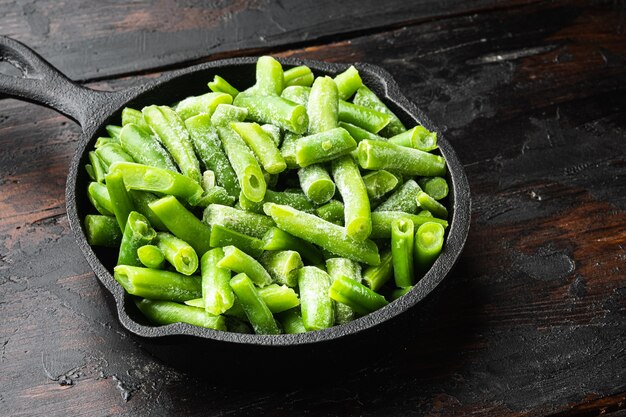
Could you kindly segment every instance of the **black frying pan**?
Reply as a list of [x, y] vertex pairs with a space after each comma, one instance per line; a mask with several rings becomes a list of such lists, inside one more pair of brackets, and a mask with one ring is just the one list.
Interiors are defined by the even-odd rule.
[[[347, 338], [396, 317], [421, 301], [446, 277], [459, 257], [467, 238], [470, 221], [470, 196], [468, 182], [463, 168], [449, 142], [439, 132], [438, 137], [439, 148], [447, 163], [451, 188], [448, 200], [451, 221], [443, 252], [431, 269], [407, 295], [377, 311], [347, 324], [320, 331], [301, 334], [273, 336], [240, 334], [210, 330], [181, 323], [162, 326], [151, 326], [136, 308], [131, 299], [117, 283], [111, 274], [117, 256], [113, 251], [89, 247], [83, 228], [83, 219], [91, 210], [86, 192], [89, 181], [84, 165], [88, 162], [88, 153], [99, 136], [108, 136], [104, 127], [108, 124], [120, 124], [122, 109], [126, 106], [140, 109], [148, 104], [168, 104], [206, 91], [206, 85], [217, 73], [239, 88], [254, 84], [256, 57], [249, 57], [221, 60], [198, 65], [166, 74], [156, 81], [149, 81], [138, 87], [115, 92], [105, 92], [88, 89], [71, 81], [25, 45], [6, 37], [0, 37], [0, 61], [7, 61], [22, 71], [22, 78], [0, 73], [0, 94], [44, 105], [70, 117], [82, 127], [83, 133], [69, 170], [66, 188], [66, 200], [68, 217], [78, 245], [101, 283], [112, 295], [121, 324], [132, 333], [147, 338], [189, 336], [228, 345], [277, 346], [307, 345]], [[403, 95], [389, 73], [374, 65], [355, 63], [364, 81], [408, 126], [419, 123], [431, 130], [437, 130], [423, 113]], [[316, 74], [334, 75], [346, 69], [348, 65], [295, 59], [279, 59], [284, 66], [308, 65]]]

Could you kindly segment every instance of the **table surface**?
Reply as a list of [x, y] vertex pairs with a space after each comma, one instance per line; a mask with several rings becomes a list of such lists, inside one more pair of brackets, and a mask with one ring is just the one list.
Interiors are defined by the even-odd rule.
[[81, 132], [74, 123], [51, 110], [11, 99], [0, 101], [0, 415], [129, 415], [197, 415], [546, 416], [626, 416], [626, 9], [624, 0], [598, 1], [467, 0], [371, 1], [269, 1], [199, 2], [0, 1], [0, 31], [33, 47], [68, 76], [96, 89], [122, 89], [177, 68], [224, 57], [269, 54], [342, 62], [370, 62], [389, 70], [412, 101], [425, 110], [455, 148], [468, 174], [473, 200], [471, 231], [458, 266], [438, 292], [414, 309], [420, 318], [419, 334], [404, 346], [401, 362], [383, 349], [371, 354], [377, 358], [358, 371], [308, 382], [294, 370], [289, 386], [274, 385], [272, 375], [260, 375], [255, 388], [222, 383], [209, 375], [196, 375], [156, 358], [154, 343], [128, 335], [104, 300], [104, 293], [76, 245], [65, 214], [64, 188], [68, 167]]

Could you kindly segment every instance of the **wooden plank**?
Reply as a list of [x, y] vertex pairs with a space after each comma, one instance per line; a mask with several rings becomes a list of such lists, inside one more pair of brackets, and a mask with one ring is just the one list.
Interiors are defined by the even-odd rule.
[[243, 50], [253, 53], [295, 43], [315, 43], [383, 27], [395, 27], [416, 21], [526, 3], [537, 0], [474, 0], [461, 2], [449, 0], [422, 0], [410, 2], [399, 0], [381, 2], [354, 0], [337, 2], [333, 1], [261, 1], [207, 2], [195, 0], [178, 3], [162, 1], [157, 3], [150, 1], [120, 2], [83, 1], [79, 2], [47, 0], [35, 2], [0, 1], [0, 15], [2, 19], [2, 34], [11, 36], [31, 46], [73, 79], [84, 80], [128, 73], [213, 57], [238, 55]]
[[[10, 100], [0, 101], [0, 313], [0, 414], [168, 415], [234, 415], [537, 416], [621, 416], [626, 408], [626, 289], [624, 278], [626, 227], [626, 126], [623, 115], [626, 110], [626, 52], [618, 4], [553, 3], [440, 20], [317, 47], [287, 51], [285, 55], [347, 62], [359, 60], [381, 65], [395, 76], [409, 97], [424, 108], [451, 141], [466, 167], [474, 197], [472, 230], [460, 264], [438, 293], [395, 324], [403, 332], [410, 328], [414, 335], [371, 341], [363, 350], [377, 353], [361, 371], [307, 380], [297, 375], [281, 386], [268, 375], [266, 387], [224, 385], [212, 375], [181, 371], [198, 363], [172, 359], [186, 348], [139, 341], [122, 331], [72, 238], [64, 215], [64, 177], [80, 130], [52, 111]], [[100, 82], [97, 88], [118, 88], [142, 81], [139, 77]]]

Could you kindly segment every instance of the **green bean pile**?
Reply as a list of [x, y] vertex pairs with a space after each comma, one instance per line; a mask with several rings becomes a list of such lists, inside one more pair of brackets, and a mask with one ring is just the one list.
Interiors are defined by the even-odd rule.
[[85, 167], [91, 179], [87, 194], [96, 212], [85, 217], [85, 232], [90, 245], [120, 248], [113, 277], [134, 299], [139, 310], [154, 324], [183, 322], [217, 330], [263, 334], [296, 333], [319, 330], [350, 321], [379, 309], [407, 292], [428, 271], [442, 249], [448, 213], [441, 201], [448, 195], [445, 158], [430, 152], [437, 149], [436, 134], [419, 125], [409, 129], [363, 82], [355, 66], [334, 77], [314, 75], [306, 65], [284, 70], [279, 62], [266, 55], [256, 62], [256, 83], [242, 93], [218, 75], [208, 85], [212, 92], [184, 99], [172, 106], [153, 105], [140, 109], [124, 108], [120, 126], [107, 126], [108, 137], [99, 137]]

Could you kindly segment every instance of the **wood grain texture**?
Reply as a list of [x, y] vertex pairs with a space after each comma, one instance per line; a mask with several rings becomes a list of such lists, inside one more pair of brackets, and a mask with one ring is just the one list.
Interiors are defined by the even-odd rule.
[[[284, 55], [345, 62], [367, 61], [390, 70], [410, 98], [425, 110], [454, 146], [466, 168], [473, 195], [473, 223], [459, 267], [430, 298], [394, 323], [397, 338], [373, 339], [362, 350], [376, 352], [362, 368], [342, 375], [334, 372], [335, 362], [313, 378], [296, 374], [284, 384], [269, 375], [260, 375], [254, 383], [226, 384], [190, 369], [194, 363], [173, 355], [184, 355], [186, 346], [160, 345], [127, 335], [103, 300], [103, 294], [74, 242], [64, 214], [64, 178], [80, 130], [55, 112], [12, 100], [0, 101], [0, 332], [0, 415], [221, 415], [508, 416], [625, 416], [626, 410], [626, 121], [626, 44], [623, 2], [549, 2], [435, 19], [379, 33], [280, 52]], [[100, 81], [98, 88], [124, 88], [156, 74]], [[278, 353], [267, 360], [281, 360]]]
[[0, 5], [0, 16], [3, 16], [0, 32], [30, 45], [71, 78], [81, 80], [106, 77], [178, 64], [184, 61], [206, 60], [236, 54], [243, 50], [269, 51], [278, 46], [285, 47], [294, 43], [323, 43], [327, 40], [375, 29], [400, 26], [412, 22], [463, 13], [527, 3], [537, 0], [471, 0], [459, 2], [451, 0], [387, 1], [382, 5], [378, 2], [351, 1], [276, 1], [264, 0], [242, 1], [166, 1], [101, 2], [95, 1], [21, 1], [1, 0]]

